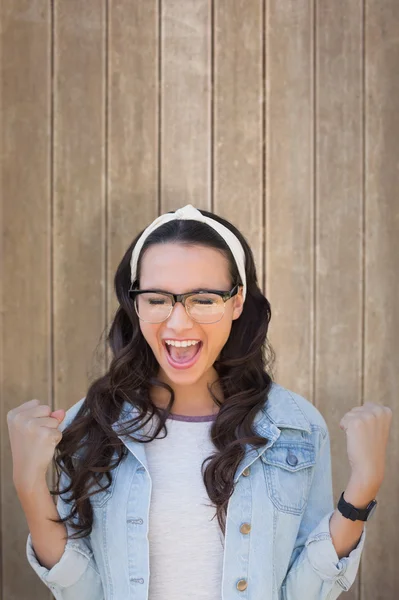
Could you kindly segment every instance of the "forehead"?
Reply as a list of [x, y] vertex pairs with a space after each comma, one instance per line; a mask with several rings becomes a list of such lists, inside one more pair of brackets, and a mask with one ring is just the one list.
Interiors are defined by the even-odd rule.
[[169, 243], [167, 244], [157, 244], [148, 248], [141, 261], [140, 288], [145, 289], [160, 289], [174, 293], [184, 293], [195, 289], [202, 288], [227, 290], [231, 283], [228, 260], [221, 252], [215, 249], [198, 245], [189, 246], [184, 244]]

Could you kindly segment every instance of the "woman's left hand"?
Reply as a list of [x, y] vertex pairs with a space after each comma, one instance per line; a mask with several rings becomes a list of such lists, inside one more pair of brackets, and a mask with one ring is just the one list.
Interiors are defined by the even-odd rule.
[[386, 451], [393, 413], [389, 407], [369, 402], [354, 408], [344, 415], [340, 422], [340, 428], [346, 432], [347, 440], [347, 452], [352, 471], [351, 479], [364, 489], [369, 489], [375, 497], [381, 485], [385, 474]]

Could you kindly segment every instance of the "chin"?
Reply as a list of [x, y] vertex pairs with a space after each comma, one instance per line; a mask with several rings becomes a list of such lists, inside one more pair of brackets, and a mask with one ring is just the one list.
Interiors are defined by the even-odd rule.
[[165, 372], [169, 380], [177, 384], [182, 384], [189, 385], [197, 383], [203, 376], [204, 374], [203, 370], [194, 372], [194, 369], [191, 373], [187, 371], [182, 370], [177, 372], [172, 368], [168, 368]]

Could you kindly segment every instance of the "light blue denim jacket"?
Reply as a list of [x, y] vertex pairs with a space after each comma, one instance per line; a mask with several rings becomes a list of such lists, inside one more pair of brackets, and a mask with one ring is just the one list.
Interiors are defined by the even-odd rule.
[[[348, 556], [339, 560], [330, 536], [329, 519], [334, 511], [329, 434], [324, 418], [311, 402], [273, 382], [268, 400], [256, 416], [253, 428], [269, 441], [257, 450], [247, 446], [245, 455], [236, 471], [234, 491], [228, 505], [221, 590], [214, 590], [214, 598], [225, 600], [334, 600], [354, 583], [365, 541], [366, 526], [356, 548]], [[30, 534], [27, 541], [27, 556], [29, 563], [58, 600], [147, 600], [149, 585], [149, 550], [148, 539], [151, 480], [147, 465], [144, 446], [119, 436], [130, 451], [113, 473], [113, 483], [108, 491], [101, 492], [92, 499], [94, 514], [93, 530], [89, 538], [69, 541], [59, 562], [49, 570], [39, 563], [33, 549]], [[59, 429], [63, 430], [73, 419], [85, 398], [83, 398], [69, 409]], [[125, 404], [120, 420], [112, 426], [117, 432], [118, 424], [132, 417], [132, 408]], [[71, 508], [59, 497], [57, 507], [60, 515], [65, 516]], [[251, 523], [250, 533], [239, 532], [241, 523]]]

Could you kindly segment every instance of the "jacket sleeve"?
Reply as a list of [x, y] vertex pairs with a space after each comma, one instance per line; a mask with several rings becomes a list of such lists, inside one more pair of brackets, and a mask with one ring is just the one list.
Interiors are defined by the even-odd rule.
[[[94, 557], [89, 537], [81, 539], [68, 540], [64, 552], [59, 561], [50, 570], [41, 565], [37, 557], [32, 544], [31, 533], [27, 540], [26, 551], [28, 562], [43, 582], [52, 592], [56, 600], [104, 600], [104, 593], [100, 576]], [[65, 517], [70, 511], [70, 506], [59, 496], [57, 502], [57, 509], [61, 518]], [[60, 484], [62, 490], [65, 485], [66, 475], [62, 472]], [[68, 533], [74, 532], [66, 522]]]
[[280, 596], [281, 600], [303, 600], [305, 590], [307, 600], [334, 600], [350, 588], [356, 578], [365, 541], [366, 533], [366, 524], [356, 547], [350, 552], [349, 556], [339, 559], [332, 540], [329, 525], [330, 519], [334, 512], [333, 499], [331, 458], [330, 441], [327, 427], [325, 430], [320, 429], [320, 447], [315, 467], [313, 480], [306, 508], [304, 513], [287, 573], [282, 586]]

